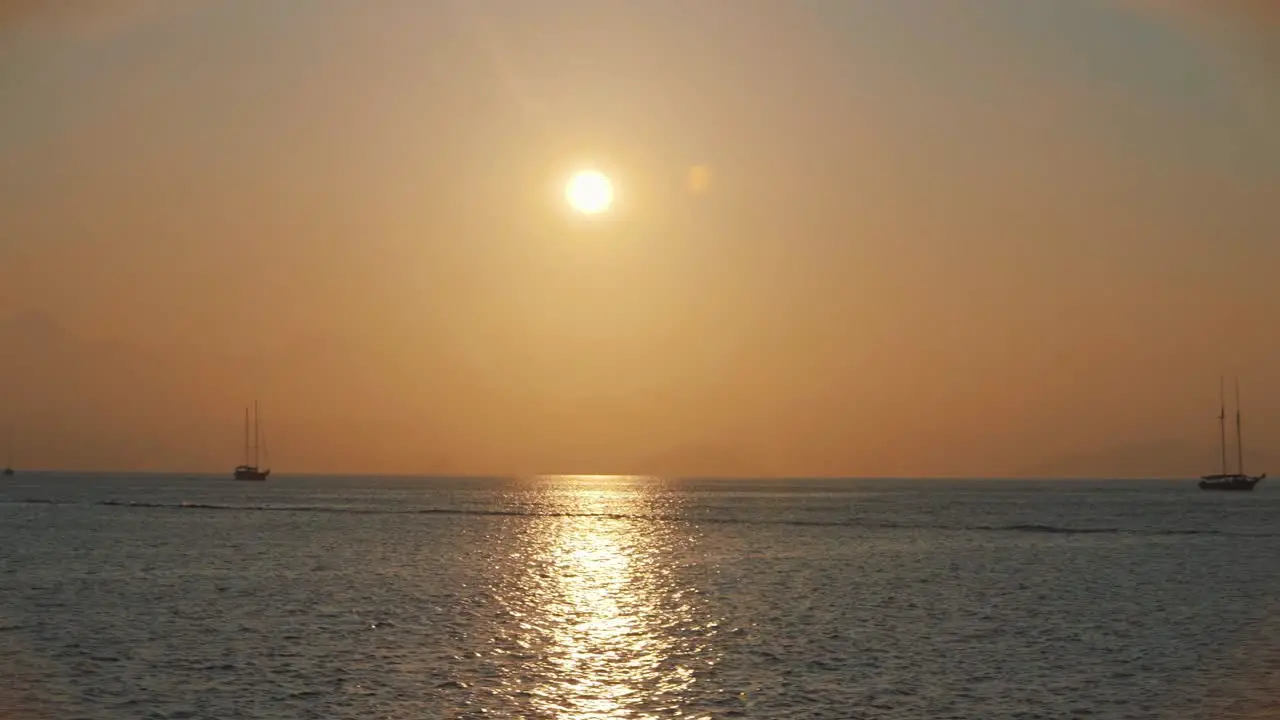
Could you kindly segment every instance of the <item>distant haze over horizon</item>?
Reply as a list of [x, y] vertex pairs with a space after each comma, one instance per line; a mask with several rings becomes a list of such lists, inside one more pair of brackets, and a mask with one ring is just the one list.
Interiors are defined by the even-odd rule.
[[[272, 4], [248, 0], [109, 0], [84, 4], [29, 0], [0, 3], [0, 423], [10, 427], [19, 468], [228, 470], [240, 460], [242, 408], [259, 399], [276, 472], [809, 476], [1190, 476], [1218, 470], [1218, 377], [1241, 377], [1249, 471], [1280, 455], [1280, 201], [1280, 12], [1273, 3], [1128, 0], [842, 3], [826, 0], [584, 3], [577, 0]], [[587, 166], [608, 174], [617, 197], [609, 211], [587, 220], [566, 209], [560, 191], [567, 174]]]
[[[1203, 411], [1195, 419], [1208, 432], [1204, 438], [1104, 444], [1091, 450], [1014, 462], [1031, 454], [1011, 449], [1008, 460], [980, 473], [940, 468], [927, 473], [859, 472], [859, 465], [799, 467], [773, 464], [749, 448], [706, 442], [647, 449], [636, 442], [630, 457], [619, 453], [596, 464], [523, 460], [462, 462], [439, 437], [448, 435], [449, 418], [425, 402], [417, 415], [388, 416], [340, 402], [346, 397], [323, 392], [340, 377], [356, 384], [368, 363], [340, 343], [316, 339], [269, 344], [259, 356], [197, 345], [129, 343], [79, 338], [43, 312], [29, 311], [0, 319], [0, 344], [7, 349], [0, 361], [4, 377], [23, 380], [9, 391], [5, 415], [12, 418], [19, 465], [38, 469], [223, 472], [241, 458], [243, 405], [252, 403], [249, 386], [258, 383], [276, 388], [273, 398], [288, 398], [287, 405], [263, 404], [269, 458], [285, 473], [357, 473], [497, 475], [564, 474], [635, 474], [661, 476], [784, 477], [1189, 477], [1217, 468], [1216, 423]], [[1264, 470], [1269, 454], [1252, 447], [1245, 461], [1254, 470]], [[494, 433], [486, 437], [497, 448], [519, 444], [519, 437]], [[353, 438], [324, 446], [325, 452], [298, 453], [298, 446], [310, 448], [329, 437]], [[238, 384], [239, 405], [224, 400], [219, 389]], [[325, 365], [315, 365], [315, 349], [322, 349]]]

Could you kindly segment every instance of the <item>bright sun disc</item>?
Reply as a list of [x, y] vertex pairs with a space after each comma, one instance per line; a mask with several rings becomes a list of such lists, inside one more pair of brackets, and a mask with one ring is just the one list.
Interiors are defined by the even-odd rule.
[[613, 202], [613, 188], [609, 179], [603, 174], [597, 171], [590, 170], [579, 172], [572, 176], [565, 187], [565, 197], [569, 205], [576, 211], [586, 214], [596, 214], [607, 210]]

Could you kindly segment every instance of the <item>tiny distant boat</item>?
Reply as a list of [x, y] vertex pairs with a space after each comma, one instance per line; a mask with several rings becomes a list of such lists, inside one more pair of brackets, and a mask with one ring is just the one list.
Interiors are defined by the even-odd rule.
[[5, 467], [1, 473], [5, 476], [11, 476], [15, 475], [15, 471], [10, 467]]
[[1221, 472], [1203, 476], [1198, 484], [1200, 490], [1213, 491], [1252, 491], [1258, 483], [1266, 477], [1266, 473], [1256, 476], [1251, 476], [1245, 473], [1243, 443], [1242, 439], [1239, 383], [1237, 378], [1236, 383], [1236, 400], [1237, 472], [1228, 472], [1226, 428], [1225, 423], [1225, 394], [1220, 380], [1220, 412], [1219, 416], [1221, 449]]
[[270, 469], [260, 469], [259, 460], [260, 447], [265, 453], [265, 445], [261, 431], [258, 404], [255, 400], [253, 412], [252, 435], [252, 444], [250, 440], [251, 435], [250, 428], [249, 409], [245, 408], [244, 463], [236, 467], [233, 474], [234, 479], [240, 481], [265, 481], [271, 473]]

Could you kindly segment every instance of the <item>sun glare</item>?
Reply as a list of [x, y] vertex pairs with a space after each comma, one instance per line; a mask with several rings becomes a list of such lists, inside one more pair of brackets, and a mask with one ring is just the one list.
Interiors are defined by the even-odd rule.
[[590, 170], [585, 170], [576, 173], [569, 180], [565, 188], [565, 199], [573, 210], [585, 214], [597, 214], [608, 210], [613, 200], [613, 187], [608, 177], [598, 171]]

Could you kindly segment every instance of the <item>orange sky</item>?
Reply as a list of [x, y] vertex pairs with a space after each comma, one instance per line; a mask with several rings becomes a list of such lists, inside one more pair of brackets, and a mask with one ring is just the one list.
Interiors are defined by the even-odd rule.
[[[1022, 472], [1171, 473], [1213, 470], [1217, 376], [1243, 376], [1250, 447], [1265, 456], [1280, 435], [1280, 283], [1280, 84], [1280, 22], [1247, 4], [1141, 1], [901, 3], [508, 0], [264, 3], [255, 0], [105, 1], [79, 13], [63, 3], [0, 2], [0, 308], [8, 409], [23, 467], [225, 469], [238, 460], [241, 407], [261, 398], [276, 471], [920, 475], [1001, 475]], [[582, 164], [611, 174], [619, 199], [610, 216], [583, 223], [560, 205], [559, 183]], [[692, 166], [711, 169], [705, 192], [687, 191]]]

